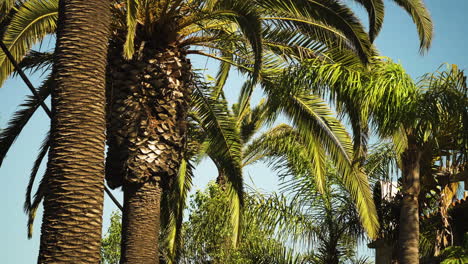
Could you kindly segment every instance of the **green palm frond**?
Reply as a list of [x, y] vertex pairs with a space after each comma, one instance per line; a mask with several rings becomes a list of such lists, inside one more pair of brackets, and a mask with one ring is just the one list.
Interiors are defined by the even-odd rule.
[[176, 181], [173, 187], [164, 194], [163, 207], [161, 210], [162, 214], [161, 228], [165, 233], [164, 240], [165, 238], [164, 244], [166, 252], [166, 260], [169, 263], [176, 263], [180, 255], [182, 226], [183, 216], [184, 209], [185, 211], [188, 194], [192, 187], [193, 171], [193, 167], [189, 161], [183, 159], [181, 163]]
[[373, 42], [379, 33], [382, 27], [384, 16], [384, 4], [383, 0], [353, 0], [357, 3], [358, 3], [364, 7], [367, 11], [369, 19], [369, 35], [371, 42]]
[[235, 125], [235, 121], [228, 113], [228, 109], [226, 103], [221, 100], [216, 100], [210, 97], [210, 92], [199, 85], [197, 85], [192, 98], [194, 102], [194, 108], [197, 113], [207, 137], [208, 144], [206, 152], [219, 168], [226, 176], [226, 188], [231, 201], [230, 213], [233, 230], [232, 244], [237, 245], [240, 234], [240, 221], [243, 204], [243, 183], [241, 161], [242, 156], [239, 132]]
[[129, 59], [132, 58], [133, 55], [135, 51], [134, 48], [134, 43], [138, 22], [138, 11], [141, 4], [140, 5], [140, 0], [127, 0], [126, 3], [126, 8], [127, 14], [126, 12], [127, 33], [126, 38], [124, 46], [124, 56]]
[[[13, 16], [3, 37], [3, 41], [16, 60], [20, 62], [32, 46], [38, 41], [42, 40], [46, 35], [55, 33], [56, 27], [56, 22], [58, 14], [58, 0], [47, 1], [45, 0], [32, 0], [24, 3]], [[0, 52], [0, 85], [6, 80], [13, 70], [13, 66], [8, 60], [3, 52]]]
[[250, 80], [246, 80], [248, 81], [245, 81], [241, 88], [241, 90], [238, 101], [237, 118], [237, 119], [236, 123], [238, 127], [242, 121], [248, 113], [250, 109], [250, 103], [252, 94], [255, 87], [255, 83]]
[[302, 204], [296, 200], [289, 202], [285, 196], [274, 193], [268, 196], [257, 193], [249, 206], [254, 213], [256, 219], [262, 226], [266, 232], [275, 233], [275, 230], [281, 230], [281, 232], [274, 234], [280, 239], [286, 241], [290, 239], [300, 242], [308, 241], [311, 245], [316, 238], [314, 233], [317, 231], [317, 227], [313, 224], [313, 220], [307, 216], [307, 213], [302, 210], [303, 208]]
[[[366, 175], [359, 170], [354, 164], [353, 159], [353, 148], [351, 139], [343, 125], [334, 117], [331, 111], [323, 100], [317, 96], [309, 93], [299, 87], [295, 87], [296, 91], [292, 92], [294, 83], [282, 83], [276, 86], [264, 87], [269, 95], [269, 105], [274, 109], [276, 108], [285, 113], [291, 120], [304, 141], [305, 146], [312, 152], [309, 156], [313, 161], [316, 168], [314, 176], [318, 179], [323, 179], [320, 182], [324, 183], [325, 159], [325, 152], [329, 155], [342, 175], [344, 184], [355, 201], [359, 211], [363, 225], [368, 232], [370, 237], [374, 237], [377, 233], [378, 225], [375, 209], [372, 198]], [[319, 189], [323, 187], [318, 185]]]
[[256, 83], [261, 69], [263, 48], [262, 41], [262, 24], [260, 18], [260, 14], [258, 14], [254, 5], [250, 2], [243, 2], [232, 0], [219, 0], [214, 11], [220, 11], [224, 13], [225, 17], [228, 21], [231, 20], [239, 26], [239, 29], [243, 34], [250, 44], [254, 59], [254, 65], [252, 75], [252, 79], [253, 83]]
[[[3, 20], [3, 19], [9, 15], [12, 8], [13, 9], [15, 6], [16, 0], [0, 0], [0, 24]], [[1, 33], [0, 35], [1, 37]]]
[[420, 41], [420, 51], [423, 52], [429, 49], [432, 41], [433, 35], [433, 25], [431, 17], [429, 12], [425, 6], [424, 2], [421, 0], [392, 0], [397, 4], [403, 8], [411, 17], [416, 25]]
[[[38, 108], [40, 106], [40, 102], [33, 96], [27, 96], [26, 101], [19, 107], [21, 107], [13, 116], [8, 123], [7, 127], [1, 131], [0, 136], [0, 167], [9, 150], [12, 145], [21, 132], [24, 127], [27, 123], [31, 117]], [[39, 95], [44, 99], [50, 95], [52, 88], [52, 78], [50, 75], [45, 82], [41, 86], [38, 90]]]
[[393, 176], [397, 173], [398, 163], [399, 156], [395, 150], [394, 142], [389, 141], [387, 142], [382, 142], [372, 146], [369, 154], [366, 159], [365, 166], [366, 172], [369, 177], [374, 180], [391, 180]]
[[[231, 68], [231, 64], [225, 61], [221, 61], [220, 64], [219, 70], [216, 77], [216, 90], [214, 95], [216, 99], [221, 94], [229, 74]], [[229, 60], [233, 60], [233, 56], [232, 53], [224, 52], [222, 53], [223, 57], [225, 57]]]
[[244, 144], [248, 142], [253, 137], [255, 133], [259, 131], [259, 129], [263, 127], [267, 121], [267, 110], [268, 106], [266, 104], [266, 100], [262, 99], [254, 108], [249, 111], [247, 115], [245, 115], [242, 119], [240, 123], [240, 132], [242, 141]]
[[267, 10], [274, 10], [273, 17], [295, 27], [303, 34], [313, 34], [320, 41], [327, 44], [330, 40], [336, 45], [350, 48], [358, 54], [365, 63], [372, 54], [371, 44], [368, 36], [359, 20], [348, 7], [337, 1], [333, 0], [319, 1], [303, 0], [299, 1], [285, 0], [266, 0], [264, 1], [259, 1], [259, 5], [263, 7]]

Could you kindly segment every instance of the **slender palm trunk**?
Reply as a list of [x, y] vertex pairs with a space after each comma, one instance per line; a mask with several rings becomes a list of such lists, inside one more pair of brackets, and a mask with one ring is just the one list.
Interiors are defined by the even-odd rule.
[[187, 117], [191, 92], [191, 72], [190, 63], [185, 57], [184, 51], [179, 51], [176, 47], [156, 48], [143, 46], [131, 61], [124, 61], [117, 52], [110, 57], [116, 67], [108, 69], [113, 79], [109, 81], [110, 115], [108, 142], [109, 148], [107, 163], [107, 179], [111, 187], [123, 186], [124, 196], [124, 206], [121, 262], [134, 264], [159, 263], [158, 240], [159, 234], [161, 193], [177, 175], [186, 141]]
[[100, 250], [104, 181], [105, 99], [105, 73], [110, 14], [109, 1], [61, 0], [59, 4], [59, 22], [56, 47], [57, 58], [54, 64], [54, 77], [56, 84], [52, 94], [51, 144], [47, 169], [45, 198], [44, 199], [44, 214], [41, 232], [39, 263], [100, 263]]
[[400, 214], [399, 247], [399, 264], [415, 264], [419, 263], [419, 209], [418, 198], [420, 191], [420, 166], [421, 152], [416, 144], [412, 143], [409, 139], [408, 148], [402, 155], [403, 177], [403, 197], [402, 206]]

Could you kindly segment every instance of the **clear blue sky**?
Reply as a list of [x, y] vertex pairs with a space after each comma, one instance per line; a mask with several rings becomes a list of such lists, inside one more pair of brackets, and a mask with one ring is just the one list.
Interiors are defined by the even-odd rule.
[[[402, 63], [408, 72], [415, 78], [425, 73], [434, 71], [441, 64], [446, 62], [456, 64], [463, 69], [467, 69], [468, 63], [468, 53], [465, 48], [468, 41], [467, 15], [468, 11], [468, 0], [425, 0], [432, 15], [435, 25], [435, 34], [431, 50], [423, 57], [418, 52], [419, 42], [417, 38], [415, 27], [408, 15], [390, 1], [386, 1], [386, 15], [382, 32], [375, 43], [382, 54]], [[0, 262], [7, 264], [35, 263], [39, 246], [39, 235], [42, 212], [41, 207], [36, 219], [33, 239], [28, 240], [26, 234], [27, 217], [22, 211], [25, 190], [31, 168], [41, 142], [49, 126], [49, 122], [43, 111], [39, 110], [35, 115], [11, 149], [0, 170], [0, 176], [4, 183], [5, 189], [0, 194], [0, 205], [2, 216], [0, 220]], [[29, 93], [23, 82], [18, 79], [10, 79], [0, 90], [0, 128], [5, 127], [6, 123], [18, 106]], [[246, 169], [245, 176], [253, 178], [256, 186], [266, 190], [275, 190], [277, 186], [277, 181], [269, 170], [263, 166], [256, 165]], [[209, 162], [204, 162], [196, 169], [195, 188], [203, 188], [208, 181], [216, 177], [214, 166]], [[228, 100], [233, 103], [236, 99], [241, 80], [235, 77], [229, 83], [227, 94]], [[105, 205], [104, 223], [107, 227], [110, 213], [117, 208], [106, 198]], [[203, 69], [205, 60], [193, 59], [195, 66]], [[36, 87], [40, 84], [41, 76], [34, 76], [30, 78]], [[117, 196], [121, 197], [120, 191], [113, 191]]]

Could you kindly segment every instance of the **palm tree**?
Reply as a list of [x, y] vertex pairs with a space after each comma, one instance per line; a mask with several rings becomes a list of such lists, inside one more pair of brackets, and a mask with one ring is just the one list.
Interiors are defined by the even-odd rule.
[[[419, 208], [418, 197], [420, 193], [422, 177], [432, 175], [424, 175], [421, 169], [425, 162], [432, 162], [427, 154], [432, 152], [434, 148], [443, 147], [450, 147], [444, 151], [458, 151], [460, 158], [466, 157], [466, 148], [467, 102], [466, 78], [462, 72], [452, 65], [448, 70], [425, 76], [419, 84], [421, 88], [417, 89], [412, 101], [408, 103], [404, 117], [398, 124], [387, 125], [384, 120], [379, 121], [383, 132], [393, 131], [394, 140], [400, 144], [401, 150], [400, 155], [403, 183], [403, 197], [400, 218], [399, 244], [400, 250], [399, 259], [401, 263], [419, 263], [418, 249], [419, 245]], [[447, 136], [454, 140], [448, 145], [439, 145]]]
[[[354, 120], [362, 120], [361, 124], [366, 124], [370, 119], [381, 137], [392, 137], [399, 157], [403, 181], [403, 198], [400, 219], [399, 243], [400, 247], [400, 262], [405, 263], [418, 263], [419, 213], [418, 197], [420, 193], [420, 180], [425, 172], [426, 177], [432, 178], [431, 170], [432, 158], [449, 154], [456, 153], [457, 160], [464, 159], [466, 151], [466, 87], [464, 74], [454, 65], [447, 70], [436, 74], [424, 76], [418, 87], [405, 73], [401, 67], [390, 62], [374, 64], [372, 71], [368, 72], [336, 64], [311, 67], [306, 70], [308, 76], [328, 76], [323, 79], [317, 78], [313, 80], [315, 85], [326, 85], [331, 86], [331, 97], [337, 100], [338, 109], [350, 115], [355, 114]], [[421, 171], [422, 165], [430, 170]], [[357, 113], [349, 110], [360, 109]], [[447, 136], [452, 140], [442, 140]]]
[[99, 262], [103, 200], [105, 120], [104, 102], [105, 96], [105, 73], [107, 42], [109, 30], [110, 14], [106, 1], [92, 1], [62, 1], [59, 7], [56, 53], [53, 72], [54, 88], [52, 92], [52, 118], [49, 159], [46, 175], [39, 187], [44, 194], [44, 212], [38, 263], [62, 263], [84, 262], [95, 263]]
[[[186, 119], [193, 82], [190, 61], [185, 58], [190, 53], [216, 58], [222, 61], [218, 82], [220, 87], [227, 76], [231, 63], [250, 74], [252, 78], [249, 90], [261, 78], [262, 50], [271, 50], [279, 44], [282, 53], [294, 43], [307, 52], [306, 56], [311, 56], [313, 47], [291, 40], [289, 27], [284, 21], [297, 25], [291, 17], [298, 14], [292, 13], [289, 7], [278, 5], [278, 1], [267, 1], [247, 3], [232, 1], [189, 1], [169, 1], [160, 9], [157, 2], [150, 1], [143, 5], [127, 5], [127, 22], [129, 29], [126, 35], [116, 35], [110, 60], [121, 67], [110, 68], [112, 93], [115, 99], [110, 102], [111, 107], [109, 148], [107, 167], [109, 184], [114, 188], [122, 185], [124, 193], [123, 240], [122, 261], [136, 262], [136, 257], [146, 256], [137, 251], [144, 245], [157, 243], [159, 208], [156, 202], [153, 208], [140, 209], [145, 199], [159, 200], [162, 191], [177, 174], [185, 143], [187, 127]], [[370, 44], [357, 23], [349, 20], [353, 28], [359, 33], [350, 38], [363, 58], [370, 52]], [[309, 41], [325, 43], [338, 35], [330, 35], [329, 28], [324, 31], [299, 22], [311, 36], [303, 37]], [[242, 204], [242, 184], [231, 182], [237, 201], [232, 203], [238, 207]], [[224, 164], [228, 171], [234, 172], [240, 169], [235, 157], [230, 157], [234, 163]], [[188, 49], [195, 46], [201, 46], [220, 51], [216, 54], [210, 54], [203, 51]], [[302, 14], [309, 22], [312, 18], [307, 9], [312, 7], [303, 4]], [[280, 13], [281, 19], [274, 17], [262, 23], [262, 15]], [[298, 52], [292, 49], [287, 56], [294, 59], [298, 57]], [[152, 253], [151, 261], [156, 258], [157, 248], [147, 248]], [[125, 32], [122, 26], [116, 25], [115, 33]], [[163, 39], [153, 38], [156, 33], [161, 33], [167, 37]], [[266, 26], [270, 23], [277, 23], [275, 31]], [[222, 153], [215, 150], [218, 155], [225, 156], [233, 153]], [[125, 75], [130, 72], [133, 78], [129, 80]], [[146, 224], [140, 219], [147, 219]]]
[[[313, 260], [309, 263], [344, 263], [353, 259], [358, 240], [363, 237], [364, 232], [354, 203], [349, 194], [342, 186], [341, 176], [330, 166], [327, 172], [329, 176], [324, 193], [317, 192], [316, 182], [311, 181], [311, 177], [303, 177], [306, 175], [296, 175], [283, 182], [283, 190], [286, 194], [279, 195], [275, 194], [267, 196], [260, 194], [255, 195], [252, 204], [257, 215], [253, 218], [263, 227], [276, 233], [280, 241], [288, 241], [298, 245], [303, 245], [305, 250], [310, 253]], [[289, 160], [275, 159], [277, 169], [281, 170], [292, 165]]]

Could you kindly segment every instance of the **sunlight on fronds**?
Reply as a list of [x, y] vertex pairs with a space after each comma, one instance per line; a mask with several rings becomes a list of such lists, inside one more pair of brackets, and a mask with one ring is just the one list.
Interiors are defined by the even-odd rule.
[[[32, 46], [37, 42], [42, 40], [46, 35], [55, 33], [56, 27], [56, 22], [58, 15], [58, 0], [53, 0], [49, 1], [43, 0], [31, 0], [24, 3], [14, 15], [6, 30], [3, 39], [4, 43], [17, 61], [20, 62]], [[13, 71], [13, 66], [9, 61], [4, 53], [0, 51], [0, 87]]]
[[124, 46], [124, 55], [127, 59], [131, 59], [135, 51], [134, 48], [134, 43], [138, 21], [138, 11], [140, 3], [140, 0], [127, 0], [126, 3], [127, 15], [126, 13], [127, 29], [127, 33], [126, 40]]
[[209, 143], [206, 152], [218, 167], [218, 170], [222, 171], [226, 176], [226, 186], [228, 189], [229, 196], [233, 199], [230, 208], [230, 216], [234, 232], [232, 238], [233, 245], [237, 245], [240, 234], [240, 220], [243, 203], [243, 181], [241, 163], [242, 152], [239, 131], [235, 124], [234, 118], [228, 114], [226, 102], [222, 100], [216, 100], [210, 97], [210, 92], [203, 89], [202, 84], [197, 85], [193, 94], [194, 108], [201, 122], [201, 125], [205, 132]]

